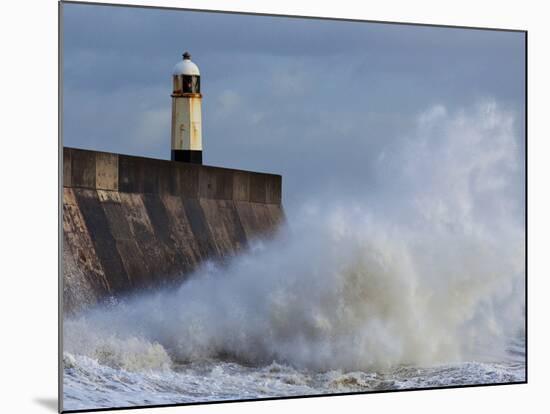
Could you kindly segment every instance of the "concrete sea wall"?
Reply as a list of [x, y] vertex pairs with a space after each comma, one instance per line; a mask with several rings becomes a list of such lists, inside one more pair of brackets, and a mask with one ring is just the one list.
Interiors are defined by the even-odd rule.
[[63, 149], [63, 296], [65, 313], [72, 313], [106, 299], [180, 281], [206, 259], [223, 260], [245, 248], [252, 239], [270, 236], [285, 218], [281, 202], [281, 176], [236, 170], [68, 148]]

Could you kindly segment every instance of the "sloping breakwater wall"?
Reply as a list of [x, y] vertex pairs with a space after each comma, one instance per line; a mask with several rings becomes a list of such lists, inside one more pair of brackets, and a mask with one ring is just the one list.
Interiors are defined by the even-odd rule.
[[267, 174], [69, 148], [65, 147], [63, 153], [63, 294], [64, 313], [73, 313], [106, 299], [181, 281], [202, 262], [208, 259], [223, 260], [245, 248], [253, 239], [270, 236], [284, 219], [281, 197], [282, 179], [280, 175]]

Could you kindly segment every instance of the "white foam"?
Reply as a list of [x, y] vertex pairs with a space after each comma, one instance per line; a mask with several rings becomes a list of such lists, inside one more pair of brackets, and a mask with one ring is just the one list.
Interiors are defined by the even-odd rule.
[[[429, 367], [475, 360], [479, 364], [505, 360], [507, 343], [523, 326], [524, 241], [522, 171], [512, 115], [491, 102], [454, 113], [440, 105], [419, 115], [418, 127], [396, 153], [386, 157], [378, 167], [387, 173], [387, 186], [379, 195], [382, 208], [349, 201], [319, 200], [306, 204], [300, 213], [288, 219], [292, 227], [273, 240], [259, 243], [224, 267], [204, 266], [177, 290], [151, 292], [107, 307], [94, 309], [65, 323], [65, 350], [75, 357], [86, 357], [102, 366], [142, 375], [146, 372], [173, 372], [169, 366], [214, 359], [235, 360], [261, 368], [275, 362], [296, 370], [285, 384], [303, 394], [304, 387], [318, 389], [303, 378], [306, 373], [361, 372], [336, 381], [335, 387], [385, 386], [367, 373], [397, 370], [404, 366]], [[473, 375], [449, 375], [449, 371], [425, 371], [438, 385], [448, 381], [471, 381], [472, 377], [506, 379], [493, 365], [468, 365], [465, 369]], [[264, 392], [245, 381], [232, 387], [228, 379], [218, 397], [239, 392], [259, 396]], [[404, 380], [403, 386], [429, 384], [428, 379]]]

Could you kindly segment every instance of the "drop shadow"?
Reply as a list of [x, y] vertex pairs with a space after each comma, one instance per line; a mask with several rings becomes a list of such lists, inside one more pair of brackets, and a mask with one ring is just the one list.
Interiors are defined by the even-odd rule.
[[36, 398], [35, 397], [34, 402], [49, 410], [54, 412], [58, 412], [58, 402], [57, 398]]

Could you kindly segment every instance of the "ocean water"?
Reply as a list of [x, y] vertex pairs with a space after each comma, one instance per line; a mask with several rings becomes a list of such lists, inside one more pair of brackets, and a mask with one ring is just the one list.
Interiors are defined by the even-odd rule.
[[[249, 251], [222, 266], [209, 263], [174, 290], [153, 291], [89, 309], [64, 321], [64, 410], [166, 404], [420, 388], [457, 385], [521, 382], [525, 379], [523, 285], [522, 262], [503, 248], [502, 240], [438, 235], [436, 240], [398, 231], [398, 236], [375, 219], [373, 229], [361, 229], [359, 217], [346, 210], [321, 218], [314, 212], [305, 237], [281, 233], [276, 239], [252, 246]], [[319, 222], [325, 223], [319, 234]], [[446, 251], [452, 246], [452, 258]]]
[[521, 358], [511, 361], [496, 363], [466, 362], [420, 368], [403, 366], [392, 370], [367, 372], [359, 371], [345, 372], [334, 370], [320, 373], [301, 370], [274, 362], [266, 366], [258, 367], [247, 366], [232, 362], [213, 360], [177, 365], [165, 370], [148, 370], [137, 372], [111, 368], [87, 357], [64, 354], [64, 408], [68, 410], [109, 407], [128, 407], [138, 405], [170, 404], [288, 396], [315, 395], [354, 392], [362, 392], [462, 385], [520, 382], [525, 380], [525, 365]]
[[384, 185], [368, 193], [368, 198], [345, 199], [337, 194], [312, 195], [312, 200], [288, 212], [288, 225], [275, 238], [253, 243], [247, 251], [223, 264], [206, 263], [176, 289], [152, 291], [100, 305], [64, 320], [63, 362], [64, 410], [162, 404], [461, 385], [518, 382], [525, 380], [524, 340], [525, 306], [525, 247], [523, 166], [513, 115], [490, 102], [454, 114], [439, 105], [419, 115], [418, 128], [393, 148], [389, 148], [372, 168]]

